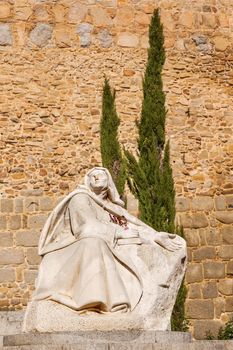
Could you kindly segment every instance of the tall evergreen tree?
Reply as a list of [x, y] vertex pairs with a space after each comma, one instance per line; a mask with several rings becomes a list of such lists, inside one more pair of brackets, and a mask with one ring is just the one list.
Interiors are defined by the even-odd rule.
[[100, 127], [101, 128], [100, 133], [101, 153], [103, 166], [107, 168], [110, 172], [112, 176], [117, 188], [120, 195], [123, 195], [126, 178], [125, 173], [125, 163], [122, 157], [122, 155], [119, 142], [118, 141], [117, 133], [120, 122], [120, 120], [117, 114], [115, 104], [115, 91], [111, 91], [111, 88], [108, 80], [105, 76], [102, 99], [102, 115]]
[[[139, 200], [139, 210], [141, 219], [158, 231], [175, 232], [179, 233], [175, 227], [175, 194], [174, 185], [169, 156], [169, 143], [165, 144], [165, 120], [166, 116], [165, 101], [165, 95], [163, 91], [162, 71], [165, 59], [163, 28], [161, 23], [158, 8], [152, 16], [149, 32], [149, 40], [148, 59], [143, 84], [143, 99], [141, 117], [138, 127], [139, 136], [138, 143], [138, 160], [128, 151], [125, 152], [127, 160], [128, 176], [128, 181], [130, 189]], [[172, 326], [173, 330], [185, 330], [184, 304], [186, 293], [185, 285], [182, 283], [173, 312], [172, 321]]]

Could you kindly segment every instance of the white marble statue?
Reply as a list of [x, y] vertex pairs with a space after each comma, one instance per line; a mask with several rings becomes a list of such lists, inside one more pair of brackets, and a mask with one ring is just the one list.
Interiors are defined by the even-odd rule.
[[[126, 314], [126, 321], [134, 319], [138, 327], [139, 318], [145, 318], [157, 320], [149, 323], [149, 328], [168, 329], [170, 316], [177, 292], [185, 271], [186, 249], [185, 241], [180, 237], [173, 234], [162, 232], [157, 232], [135, 217], [131, 215], [123, 208], [124, 204], [121, 200], [108, 170], [97, 166], [87, 173], [84, 183], [62, 200], [51, 213], [42, 231], [39, 243], [39, 255], [43, 256], [32, 301], [28, 306], [24, 322], [24, 331], [52, 331], [85, 329], [84, 317], [102, 315], [101, 319], [111, 316], [118, 318]], [[75, 318], [75, 321], [57, 325], [53, 323], [53, 317], [61, 317], [66, 314], [70, 320]], [[40, 321], [44, 324], [43, 316], [47, 311], [47, 326], [41, 326]], [[160, 318], [160, 327], [156, 325]], [[105, 328], [109, 326], [104, 320]]]

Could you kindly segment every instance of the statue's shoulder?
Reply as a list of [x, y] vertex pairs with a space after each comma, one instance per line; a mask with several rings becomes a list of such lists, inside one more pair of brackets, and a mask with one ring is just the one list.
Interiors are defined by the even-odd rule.
[[82, 188], [78, 188], [70, 200], [70, 203], [78, 203], [89, 202], [91, 198], [91, 197], [87, 190], [86, 190]]

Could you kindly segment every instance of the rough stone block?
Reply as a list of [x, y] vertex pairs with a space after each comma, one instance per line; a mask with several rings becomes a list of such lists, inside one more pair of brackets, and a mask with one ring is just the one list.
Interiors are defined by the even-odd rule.
[[43, 226], [47, 218], [47, 215], [41, 214], [37, 214], [39, 215], [32, 215], [29, 217], [28, 218], [28, 224], [29, 228], [36, 228], [34, 229], [39, 228], [41, 229]]
[[207, 278], [215, 278], [213, 279], [221, 278], [225, 277], [225, 264], [221, 262], [211, 261], [209, 262], [205, 262], [203, 263], [204, 269], [204, 277]]
[[233, 310], [233, 296], [229, 296], [231, 297], [226, 297], [226, 301], [225, 310], [227, 312], [232, 312]]
[[176, 211], [181, 212], [182, 212], [190, 210], [190, 199], [188, 198], [181, 197], [177, 197], [176, 200]]
[[24, 272], [24, 279], [25, 283], [31, 284], [34, 285], [35, 281], [36, 277], [37, 279], [38, 271], [36, 270], [28, 270]]
[[15, 273], [14, 269], [10, 268], [0, 268], [0, 283], [5, 283], [14, 282], [15, 280]]
[[[210, 320], [198, 320], [194, 321], [194, 338], [198, 340], [201, 339], [205, 339], [209, 333], [210, 334], [211, 334], [216, 338], [218, 334], [219, 329], [224, 325], [221, 321], [208, 319]], [[210, 349], [214, 348], [213, 347], [213, 344], [211, 340]], [[203, 350], [205, 350], [205, 349], [202, 344], [201, 347], [203, 347]]]
[[220, 247], [219, 255], [223, 260], [227, 260], [233, 258], [233, 245], [224, 245]]
[[93, 24], [98, 27], [102, 27], [111, 25], [112, 24], [112, 20], [106, 11], [102, 8], [95, 6], [94, 6], [90, 8], [90, 13], [93, 19]]
[[14, 203], [15, 209], [15, 213], [23, 213], [24, 209], [24, 203], [23, 198], [15, 198]]
[[25, 199], [25, 206], [26, 212], [34, 212], [39, 210], [39, 199], [34, 197], [35, 198], [31, 197], [29, 197]]
[[20, 264], [24, 262], [24, 257], [23, 250], [18, 248], [4, 248], [0, 250], [0, 263], [1, 265], [16, 264]]
[[214, 198], [215, 202], [215, 207], [217, 211], [221, 211], [226, 209], [226, 200], [225, 196], [221, 195], [219, 196], [217, 196]]
[[12, 36], [11, 29], [9, 25], [4, 23], [5, 24], [0, 24], [0, 46], [5, 46], [12, 45]]
[[22, 227], [21, 224], [21, 215], [11, 215], [9, 218], [9, 229], [12, 230], [17, 230], [21, 228]]
[[201, 285], [200, 283], [196, 283], [194, 284], [190, 284], [188, 287], [188, 298], [191, 299], [201, 299]]
[[229, 39], [223, 36], [217, 36], [213, 38], [214, 46], [215, 44], [215, 49], [218, 51], [225, 51], [229, 45], [230, 42]]
[[229, 209], [233, 209], [233, 195], [227, 195], [226, 198], [226, 202], [228, 210]]
[[204, 282], [204, 284], [202, 286], [202, 290], [203, 298], [205, 299], [214, 298], [218, 296], [217, 283], [215, 281], [211, 281], [209, 282]]
[[225, 224], [229, 224], [233, 223], [233, 212], [231, 211], [219, 211], [218, 213], [217, 211], [215, 215], [217, 220]]
[[137, 35], [130, 33], [125, 32], [120, 34], [119, 33], [118, 41], [118, 45], [124, 47], [137, 47], [139, 43], [139, 39]]
[[188, 316], [188, 318], [195, 319], [213, 319], [214, 317], [214, 306], [213, 301], [209, 300], [188, 300], [186, 303], [186, 312]]
[[202, 265], [200, 264], [194, 263], [190, 263], [187, 268], [186, 275], [186, 282], [188, 283], [201, 282], [203, 280], [203, 276]]
[[41, 261], [41, 257], [38, 254], [38, 249], [36, 248], [28, 248], [26, 252], [26, 259], [28, 263], [28, 264], [33, 265], [39, 265]]
[[12, 213], [14, 209], [13, 203], [13, 199], [8, 198], [4, 198], [2, 199], [1, 200], [1, 212], [4, 213]]
[[54, 207], [54, 203], [52, 198], [50, 197], [44, 197], [40, 198], [40, 206], [39, 206], [41, 211], [51, 211]]
[[87, 6], [83, 5], [85, 4], [76, 3], [72, 3], [69, 10], [68, 15], [68, 22], [73, 23], [78, 23], [84, 20], [87, 13]]
[[98, 35], [98, 39], [100, 43], [101, 46], [105, 48], [107, 48], [111, 46], [113, 41], [112, 36], [107, 29], [104, 29], [100, 31]]
[[228, 295], [233, 295], [233, 279], [227, 279], [223, 280], [220, 280], [218, 284], [218, 289], [221, 294]]
[[192, 214], [185, 214], [183, 213], [179, 215], [182, 227], [187, 228], [204, 228], [208, 226], [209, 224], [208, 220], [205, 214], [203, 213], [195, 213], [191, 215]]
[[6, 229], [7, 224], [6, 217], [5, 215], [0, 215], [0, 229], [2, 230]]
[[224, 297], [219, 297], [214, 300], [215, 310], [215, 318], [220, 318], [223, 312], [225, 312], [225, 306], [226, 302]]
[[114, 25], [118, 27], [125, 27], [129, 26], [130, 22], [131, 24], [134, 18], [134, 8], [131, 6], [123, 6], [119, 8], [118, 9], [116, 15], [114, 19]]
[[0, 247], [11, 247], [13, 244], [13, 234], [10, 232], [0, 232]]
[[29, 36], [32, 43], [39, 47], [43, 47], [47, 45], [51, 39], [53, 30], [51, 25], [42, 23], [38, 24], [36, 26], [31, 32]]
[[195, 228], [203, 228], [208, 226], [209, 225], [206, 215], [203, 213], [194, 213], [196, 214], [192, 214], [192, 227]]
[[92, 25], [88, 23], [82, 23], [79, 25], [78, 26], [76, 31], [79, 35], [80, 39], [80, 44], [82, 47], [86, 47], [90, 45], [91, 43], [91, 33], [93, 29], [93, 25]]
[[220, 231], [222, 235], [223, 243], [228, 244], [233, 244], [233, 226], [231, 225], [224, 225], [220, 230]]
[[229, 261], [227, 264], [227, 274], [229, 275], [233, 275], [233, 261]]
[[202, 261], [206, 259], [211, 259], [215, 258], [216, 254], [215, 249], [214, 247], [201, 247], [193, 251], [193, 260], [196, 261]]
[[1, 20], [4, 19], [8, 18], [10, 15], [10, 4], [6, 2], [1, 2], [0, 5], [0, 18]]
[[17, 246], [36, 247], [38, 244], [40, 233], [38, 230], [36, 233], [36, 230], [31, 230], [29, 231], [17, 231], [15, 235], [15, 241]]
[[192, 209], [199, 211], [208, 211], [212, 210], [214, 206], [212, 197], [204, 196], [198, 196], [200, 197], [193, 198], [192, 203]]
[[205, 232], [206, 240], [207, 245], [211, 246], [215, 246], [223, 244], [222, 243], [222, 237], [218, 229], [212, 227], [208, 229], [207, 228]]
[[188, 247], [195, 247], [199, 246], [200, 242], [198, 231], [199, 230], [193, 229], [195, 230], [190, 229], [186, 229], [185, 232], [185, 238], [187, 242]]

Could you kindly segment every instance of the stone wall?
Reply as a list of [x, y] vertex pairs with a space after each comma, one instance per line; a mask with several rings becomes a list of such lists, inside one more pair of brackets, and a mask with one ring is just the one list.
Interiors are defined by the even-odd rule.
[[140, 117], [142, 78], [147, 57], [148, 27], [153, 9], [159, 5], [164, 26], [165, 44], [167, 56], [164, 71], [164, 88], [167, 98], [167, 135], [171, 144], [171, 153], [177, 197], [177, 220], [184, 226], [189, 248], [189, 264], [186, 280], [188, 288], [187, 311], [191, 328], [197, 338], [203, 338], [208, 330], [214, 332], [233, 315], [233, 181], [233, 140], [232, 136], [233, 90], [233, 2], [226, 0], [157, 0], [90, 0], [86, 1], [68, 0], [53, 1], [25, 0], [0, 1], [0, 61], [1, 65], [0, 118], [1, 127], [0, 184], [1, 199], [0, 234], [0, 307], [3, 311], [24, 308], [32, 291], [39, 261], [36, 248], [40, 230], [48, 214], [61, 197], [76, 187], [89, 167], [101, 164], [99, 148], [99, 123], [101, 111], [101, 97], [104, 73], [116, 90], [117, 110], [121, 118], [120, 141], [128, 149], [135, 150], [136, 142], [135, 119]]

